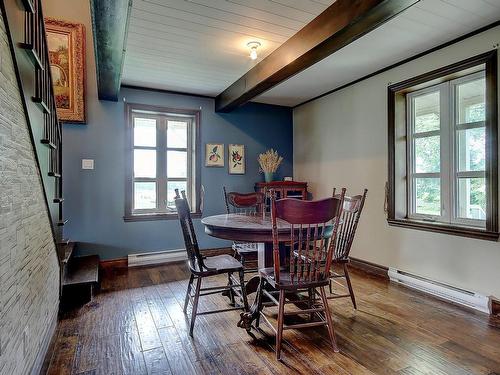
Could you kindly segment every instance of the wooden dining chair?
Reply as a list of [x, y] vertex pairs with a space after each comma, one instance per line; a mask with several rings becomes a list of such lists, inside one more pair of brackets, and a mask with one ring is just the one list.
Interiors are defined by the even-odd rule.
[[[260, 192], [249, 193], [227, 192], [225, 186], [223, 188], [226, 210], [228, 214], [233, 213], [245, 215], [263, 215], [265, 208], [265, 194]], [[253, 272], [258, 271], [256, 267], [248, 268], [248, 260], [252, 258], [256, 259], [258, 250], [259, 243], [253, 243], [234, 241], [232, 247], [234, 254], [234, 256], [238, 258], [245, 268], [245, 272]]]
[[[344, 199], [343, 210], [341, 218], [341, 222], [337, 233], [333, 260], [333, 264], [341, 265], [344, 273], [339, 273], [332, 269], [329, 285], [330, 296], [327, 299], [345, 298], [350, 297], [354, 308], [357, 308], [355, 297], [348, 271], [349, 255], [359, 221], [365, 202], [368, 190], [364, 189], [363, 195], [345, 196]], [[336, 279], [345, 279], [349, 294], [338, 294], [333, 291], [332, 282], [344, 288], [346, 287]], [[333, 197], [339, 196], [335, 194], [335, 189], [333, 189]], [[331, 233], [327, 233], [325, 237], [329, 237]]]
[[[305, 328], [326, 325], [334, 352], [338, 352], [332, 320], [326, 296], [325, 287], [329, 285], [330, 268], [334, 253], [334, 242], [330, 241], [330, 245], [325, 248], [323, 232], [332, 223], [331, 239], [335, 239], [339, 218], [342, 213], [343, 201], [345, 188], [340, 196], [316, 201], [304, 201], [291, 198], [276, 200], [272, 193], [271, 203], [273, 250], [273, 267], [259, 270], [261, 280], [257, 296], [260, 314], [255, 323], [258, 328], [260, 317], [276, 332], [276, 358], [280, 361], [283, 330], [294, 328]], [[266, 316], [263, 301], [263, 296], [272, 302], [264, 304], [278, 306], [277, 328], [273, 326]], [[288, 264], [280, 264], [279, 245], [284, 243], [292, 244]], [[309, 322], [288, 325], [284, 325], [284, 316], [307, 314]], [[306, 303], [306, 309], [285, 311], [288, 304]], [[278, 231], [278, 223], [284, 223], [290, 224], [290, 230], [285, 233]], [[321, 297], [318, 299], [310, 297], [317, 294]]]
[[[188, 258], [188, 263], [191, 273], [186, 293], [184, 307], [184, 313], [186, 313], [189, 302], [192, 302], [192, 309], [189, 333], [192, 337], [196, 316], [242, 309], [248, 312], [248, 304], [245, 285], [244, 284], [244, 272], [243, 265], [233, 257], [229, 255], [222, 255], [207, 257], [202, 256], [198, 244], [193, 224], [191, 218], [189, 205], [186, 198], [185, 191], [181, 191], [182, 199], [177, 188], [176, 190], [175, 203], [182, 231]], [[235, 307], [198, 312], [198, 303], [200, 297], [219, 293], [226, 291]], [[228, 284], [224, 286], [215, 286], [202, 288], [202, 279], [223, 274], [227, 274]], [[196, 281], [194, 296], [191, 292], [193, 284]], [[240, 304], [236, 303], [235, 296], [241, 300]], [[237, 278], [232, 274], [238, 274]]]

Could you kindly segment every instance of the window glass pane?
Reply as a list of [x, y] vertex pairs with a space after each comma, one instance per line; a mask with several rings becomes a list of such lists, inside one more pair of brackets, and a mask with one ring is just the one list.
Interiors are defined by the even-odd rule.
[[175, 210], [175, 189], [179, 189], [179, 195], [182, 190], [185, 190], [187, 194], [187, 182], [185, 181], [169, 181], [167, 184], [167, 207]]
[[415, 133], [439, 130], [440, 128], [440, 95], [438, 91], [431, 93], [416, 97], [413, 99], [414, 111], [414, 128]]
[[156, 178], [156, 150], [150, 150], [134, 149], [134, 176], [139, 177]]
[[481, 78], [476, 80], [457, 85], [457, 99], [458, 123], [460, 124], [481, 121], [485, 121], [485, 78]]
[[440, 180], [439, 178], [415, 178], [415, 185], [416, 205], [415, 209], [416, 213], [420, 214], [433, 215], [441, 215], [441, 203]]
[[134, 118], [134, 146], [143, 146], [156, 147], [156, 120], [147, 118]]
[[432, 136], [430, 137], [415, 138], [415, 172], [418, 173], [440, 172], [440, 136]]
[[167, 174], [168, 178], [187, 178], [187, 152], [181, 151], [167, 151]]
[[457, 131], [457, 154], [459, 171], [485, 171], [485, 160], [486, 156], [485, 149], [485, 127], [462, 130]]
[[187, 122], [179, 121], [168, 121], [167, 128], [167, 147], [176, 148], [187, 148]]
[[458, 216], [462, 218], [486, 220], [486, 193], [485, 178], [458, 178]]
[[134, 209], [151, 209], [156, 208], [156, 182], [134, 182]]

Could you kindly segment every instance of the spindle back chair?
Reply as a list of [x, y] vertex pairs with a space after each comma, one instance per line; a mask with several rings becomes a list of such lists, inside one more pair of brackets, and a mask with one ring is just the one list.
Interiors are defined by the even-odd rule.
[[[227, 192], [225, 187], [223, 187], [224, 199], [225, 199], [226, 211], [228, 214], [233, 213], [245, 215], [261, 215], [265, 214], [265, 194], [260, 192], [247, 193]], [[248, 267], [248, 261], [251, 257], [256, 261], [259, 243], [250, 243], [237, 241], [233, 241], [232, 249], [235, 257], [237, 257], [243, 265], [246, 272], [253, 272], [257, 271], [257, 267]]]
[[[185, 191], [181, 191], [182, 199], [177, 188], [176, 190], [175, 203], [180, 224], [188, 257], [188, 263], [191, 273], [185, 298], [184, 307], [185, 314], [190, 301], [192, 305], [190, 328], [189, 332], [192, 337], [195, 321], [197, 316], [202, 315], [242, 309], [248, 312], [248, 304], [244, 282], [244, 270], [242, 264], [233, 257], [229, 255], [221, 255], [209, 257], [204, 257], [200, 251], [190, 213], [190, 209], [186, 196]], [[200, 297], [213, 294], [219, 294], [222, 292], [227, 292], [234, 307], [222, 309], [198, 312], [198, 302]], [[228, 283], [226, 286], [216, 286], [204, 288], [201, 287], [202, 279], [208, 277], [227, 273]], [[193, 284], [196, 279], [195, 294], [191, 294]], [[238, 279], [233, 276], [233, 272], [239, 275]], [[236, 296], [241, 303], [236, 304]]]
[[[329, 241], [329, 245], [324, 245], [327, 240], [324, 236], [326, 229], [331, 228], [331, 238], [335, 240], [339, 221], [342, 211], [345, 188], [339, 197], [332, 197], [316, 201], [305, 201], [287, 198], [276, 201], [274, 193], [271, 194], [272, 231], [273, 235], [273, 267], [259, 270], [261, 281], [260, 289], [258, 295], [260, 307], [263, 305], [261, 299], [263, 295], [278, 306], [278, 322], [276, 330], [276, 358], [280, 360], [282, 336], [283, 330], [294, 328], [304, 328], [323, 325], [327, 326], [333, 350], [338, 351], [332, 321], [326, 296], [325, 287], [329, 284], [330, 268], [334, 254], [334, 242]], [[309, 316], [310, 322], [296, 324], [284, 325], [284, 316], [305, 314]], [[288, 264], [280, 264], [279, 244], [287, 243], [290, 247], [290, 255]], [[307, 309], [285, 312], [285, 306], [298, 300], [306, 301], [308, 305]], [[277, 224], [280, 219], [290, 225], [290, 231], [286, 238], [277, 230]], [[262, 309], [260, 317], [273, 328]], [[307, 292], [308, 296], [305, 300], [300, 297], [300, 292]], [[272, 285], [276, 292], [267, 290], [266, 284]], [[320, 300], [311, 297], [317, 293], [321, 296]], [[279, 299], [274, 298], [275, 293], [279, 293]], [[255, 323], [259, 326], [259, 318]]]
[[[354, 196], [345, 196], [344, 201], [343, 210], [341, 218], [341, 224], [339, 227], [335, 243], [335, 247], [333, 261], [334, 264], [341, 264], [343, 269], [343, 274], [332, 270], [329, 286], [331, 296], [327, 299], [350, 297], [355, 310], [357, 307], [355, 297], [348, 271], [349, 255], [366, 198], [368, 190], [364, 189], [363, 194]], [[349, 294], [337, 294], [333, 292], [332, 283], [333, 282], [341, 286], [345, 286], [335, 280], [339, 278], [345, 278]], [[333, 197], [338, 196], [335, 189], [333, 189]]]

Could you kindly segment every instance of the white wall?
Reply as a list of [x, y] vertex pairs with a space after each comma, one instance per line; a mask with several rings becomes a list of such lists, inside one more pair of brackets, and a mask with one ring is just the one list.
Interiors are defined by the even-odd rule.
[[383, 209], [384, 199], [384, 186], [387, 179], [388, 160], [387, 127], [387, 84], [398, 82], [490, 50], [500, 41], [500, 26], [463, 41], [365, 80], [359, 83], [294, 109], [294, 179], [308, 182], [315, 198], [329, 196], [333, 187], [347, 187], [350, 194], [360, 193], [364, 187], [369, 189], [365, 210], [358, 229], [358, 235], [353, 245], [351, 256], [386, 266], [394, 267], [439, 281], [485, 294], [500, 297], [500, 243], [388, 226]]

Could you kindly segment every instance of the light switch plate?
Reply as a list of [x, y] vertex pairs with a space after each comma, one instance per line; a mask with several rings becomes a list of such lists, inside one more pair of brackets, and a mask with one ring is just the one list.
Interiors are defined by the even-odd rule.
[[82, 159], [82, 169], [93, 170], [94, 168], [94, 160], [92, 159]]

